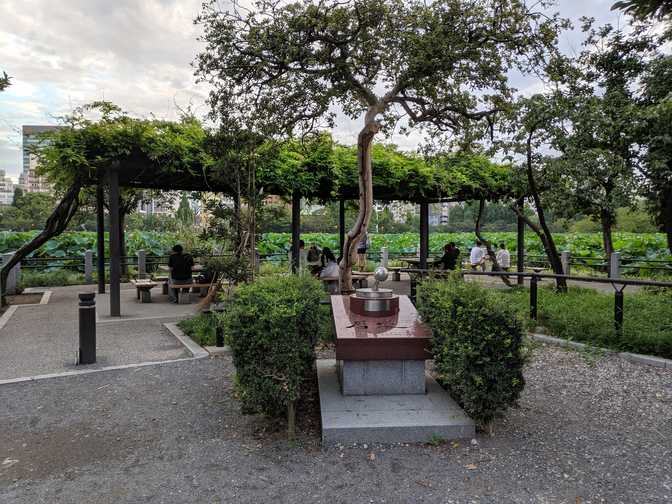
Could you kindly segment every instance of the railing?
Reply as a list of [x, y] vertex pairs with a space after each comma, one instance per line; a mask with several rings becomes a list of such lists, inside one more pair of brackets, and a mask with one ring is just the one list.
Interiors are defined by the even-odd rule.
[[[576, 281], [593, 283], [610, 284], [614, 289], [614, 326], [617, 333], [621, 333], [623, 325], [624, 313], [624, 291], [627, 286], [646, 286], [668, 288], [672, 288], [672, 282], [667, 282], [648, 280], [641, 280], [618, 278], [603, 278], [587, 276], [560, 275], [543, 273], [509, 272], [492, 271], [488, 272], [476, 271], [460, 271], [459, 275], [503, 277], [529, 278], [529, 318], [537, 321], [538, 311], [538, 283], [540, 279], [563, 279], [567, 281]], [[448, 272], [440, 270], [404, 268], [399, 271], [410, 274], [411, 280], [411, 290], [410, 297], [412, 302], [416, 304], [417, 282], [418, 278], [445, 276]]]

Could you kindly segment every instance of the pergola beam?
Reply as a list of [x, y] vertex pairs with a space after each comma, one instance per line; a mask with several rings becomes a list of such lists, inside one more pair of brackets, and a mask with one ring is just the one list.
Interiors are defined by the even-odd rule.
[[120, 198], [118, 166], [113, 166], [108, 169], [109, 196], [110, 198], [109, 205], [110, 229], [109, 233], [110, 265], [110, 316], [117, 317], [121, 316], [120, 309], [120, 287], [121, 265], [120, 223], [119, 208]]
[[427, 269], [427, 261], [429, 253], [429, 204], [426, 200], [420, 203], [420, 269]]
[[98, 294], [105, 294], [105, 262], [104, 231], [104, 189], [103, 191], [102, 180], [97, 186], [96, 190], [97, 234], [97, 266], [98, 288]]
[[291, 221], [292, 241], [291, 245], [292, 267], [292, 273], [298, 273], [300, 266], [300, 244], [299, 246], [300, 238], [300, 210], [301, 196], [299, 193], [295, 192], [292, 197], [292, 217]]

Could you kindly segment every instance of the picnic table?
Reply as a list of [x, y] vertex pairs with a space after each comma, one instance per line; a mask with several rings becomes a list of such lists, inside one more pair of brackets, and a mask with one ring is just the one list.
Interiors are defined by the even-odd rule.
[[[400, 257], [398, 260], [405, 262], [410, 266], [419, 267], [421, 261], [419, 257]], [[427, 266], [429, 267], [434, 266], [440, 262], [440, 258], [432, 257], [427, 257]]]

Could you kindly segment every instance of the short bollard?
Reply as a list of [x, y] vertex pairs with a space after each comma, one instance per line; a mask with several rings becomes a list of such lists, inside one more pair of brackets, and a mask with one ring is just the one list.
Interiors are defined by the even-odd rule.
[[622, 335], [623, 324], [624, 316], [624, 298], [623, 289], [617, 290], [615, 292], [614, 318], [615, 331], [617, 335]]
[[91, 364], [96, 362], [96, 322], [95, 299], [95, 293], [79, 293], [79, 364]]

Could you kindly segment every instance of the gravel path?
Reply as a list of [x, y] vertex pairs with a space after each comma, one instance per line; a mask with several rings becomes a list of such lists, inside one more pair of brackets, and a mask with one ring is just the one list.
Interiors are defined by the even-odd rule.
[[121, 502], [180, 503], [186, 502], [289, 503], [453, 503], [474, 502], [513, 503], [672, 502], [672, 371], [636, 366], [612, 356], [597, 360], [593, 356], [549, 347], [538, 347], [526, 372], [527, 385], [520, 406], [496, 425], [494, 437], [479, 435], [477, 439], [439, 445], [345, 447], [321, 450], [318, 430], [303, 418], [303, 436], [291, 447], [278, 426], [258, 418], [242, 416], [232, 391], [232, 363], [227, 357], [0, 386], [0, 502], [24, 503]]

